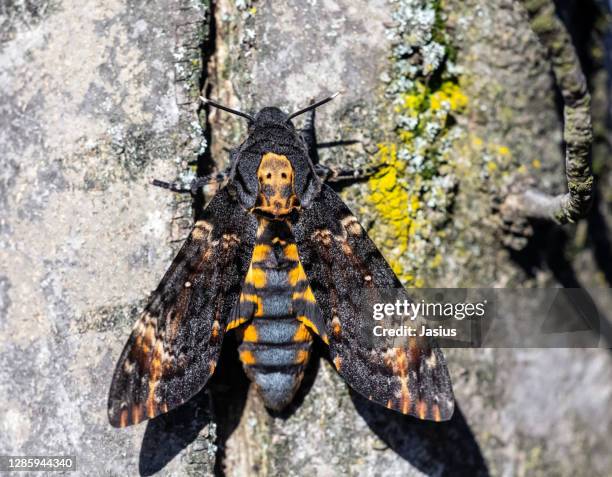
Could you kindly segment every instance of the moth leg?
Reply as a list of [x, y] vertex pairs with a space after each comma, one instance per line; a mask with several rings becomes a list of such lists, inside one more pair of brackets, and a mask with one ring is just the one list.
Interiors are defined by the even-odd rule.
[[225, 171], [217, 173], [195, 178], [190, 184], [189, 188], [185, 188], [182, 183], [175, 182], [173, 183], [166, 182], [155, 179], [152, 182], [153, 185], [178, 193], [187, 193], [195, 195], [200, 188], [213, 183], [224, 182], [229, 176], [229, 171]]
[[368, 178], [375, 174], [383, 165], [379, 165], [353, 169], [340, 169], [333, 167], [326, 166], [321, 164], [315, 164], [315, 171], [320, 178], [325, 182], [337, 182], [351, 180], [356, 180]]
[[[303, 126], [299, 131], [300, 135], [302, 139], [305, 143], [307, 147], [309, 156], [313, 164], [317, 164], [319, 160], [315, 127], [315, 111], [314, 109], [307, 113], [306, 119]], [[311, 104], [315, 101], [311, 100]]]

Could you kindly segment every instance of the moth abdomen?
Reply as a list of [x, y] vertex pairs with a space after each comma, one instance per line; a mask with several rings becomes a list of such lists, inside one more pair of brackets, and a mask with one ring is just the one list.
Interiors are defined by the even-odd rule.
[[302, 367], [306, 362], [310, 354], [311, 341], [306, 341], [298, 343], [265, 344], [244, 342], [239, 346], [239, 351], [244, 363], [247, 367], [254, 368], [265, 372], [267, 367], [271, 370], [285, 370], [289, 373], [292, 373], [296, 367]]
[[292, 316], [287, 316], [279, 318], [271, 319], [267, 317], [265, 318], [255, 318], [247, 328], [243, 336], [243, 340], [247, 342], [256, 342], [257, 344], [282, 345], [288, 345], [292, 344], [294, 336], [299, 333], [301, 324]]
[[279, 411], [291, 401], [302, 380], [304, 369], [308, 363], [313, 335], [301, 320], [296, 305], [296, 299], [303, 300], [307, 283], [298, 256], [296, 246], [286, 220], [271, 221], [261, 218], [251, 264], [240, 301], [239, 314], [247, 320], [238, 330], [238, 337], [242, 341], [239, 347], [239, 356], [247, 375], [256, 386], [266, 406]]
[[257, 317], [245, 328], [242, 334], [242, 342], [239, 348], [239, 355], [246, 373], [249, 378], [256, 386], [266, 406], [271, 409], [279, 410], [285, 407], [293, 398], [302, 380], [304, 369], [309, 361], [312, 338], [309, 331], [293, 317], [287, 317], [274, 319]]

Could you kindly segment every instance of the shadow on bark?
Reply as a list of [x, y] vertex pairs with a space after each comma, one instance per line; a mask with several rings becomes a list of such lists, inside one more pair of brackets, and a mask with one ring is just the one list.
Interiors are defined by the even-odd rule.
[[[583, 321], [582, 325], [593, 331], [595, 336], [590, 342], [584, 343], [583, 347], [598, 347], [601, 340], [612, 352], [612, 328], [610, 320], [604, 311], [598, 308], [588, 291], [579, 280], [573, 265], [564, 253], [568, 246], [568, 235], [563, 229], [552, 226], [550, 231], [545, 250], [545, 262], [555, 278], [564, 288], [573, 289], [575, 298], [574, 302], [569, 305], [573, 308], [570, 312], [570, 317], [576, 321], [576, 316]], [[556, 318], [563, 321], [559, 323], [553, 323], [553, 329], [560, 330], [575, 331], [571, 328], [567, 329], [569, 322], [566, 316], [559, 314], [548, 319]], [[603, 263], [597, 262], [598, 267], [602, 267]], [[598, 254], [595, 249], [596, 259]]]
[[139, 469], [141, 476], [150, 476], [161, 470], [184, 449], [193, 443], [207, 425], [216, 424], [217, 437], [215, 443], [217, 447], [217, 455], [215, 461], [215, 475], [223, 475], [221, 468], [225, 450], [225, 443], [239, 423], [245, 404], [250, 383], [244, 374], [236, 352], [237, 346], [232, 336], [227, 336], [223, 346], [216, 371], [207, 385], [195, 396], [183, 405], [149, 422], [143, 439], [140, 455]]
[[[216, 425], [216, 438], [217, 452], [215, 460], [214, 475], [221, 476], [226, 475], [223, 468], [225, 459], [225, 444], [239, 424], [247, 400], [250, 383], [243, 371], [237, 352], [237, 344], [232, 336], [227, 336], [216, 372], [208, 385], [193, 398], [183, 405], [148, 422], [141, 448], [139, 466], [140, 476], [151, 476], [163, 469], [166, 465], [197, 438], [205, 427], [214, 421]], [[287, 419], [300, 407], [314, 383], [319, 367], [320, 351], [315, 347], [301, 386], [289, 407], [281, 412], [268, 411], [271, 416]]]
[[[595, 259], [598, 267], [604, 275], [608, 286], [612, 287], [612, 248], [611, 233], [601, 209], [602, 205], [602, 201], [601, 193], [598, 187], [595, 191], [594, 203], [592, 208], [588, 217], [588, 228], [589, 238], [591, 242]], [[605, 200], [603, 203], [605, 205]]]
[[225, 458], [226, 442], [238, 426], [247, 400], [250, 382], [244, 373], [238, 357], [237, 348], [238, 344], [232, 335], [228, 335], [225, 340], [217, 369], [211, 381], [210, 387], [217, 431], [217, 451], [215, 460], [214, 475], [221, 476], [225, 474], [223, 469]]
[[[520, 251], [511, 251], [512, 260], [531, 278], [535, 278], [537, 272], [543, 268], [549, 269], [556, 283], [565, 289], [571, 289], [571, 292], [563, 295], [571, 299], [566, 310], [556, 312], [548, 316], [544, 324], [549, 332], [592, 331], [591, 337], [583, 341], [577, 341], [570, 347], [579, 348], [598, 348], [603, 344], [612, 351], [612, 322], [606, 312], [598, 307], [590, 293], [579, 280], [575, 268], [567, 254], [571, 246], [567, 232], [562, 228], [549, 222], [533, 220], [534, 234], [526, 248]], [[607, 266], [605, 260], [611, 254], [608, 232], [598, 209], [597, 198], [589, 217], [589, 233], [593, 242], [592, 246], [598, 267], [605, 275]], [[596, 227], [598, 244], [594, 238], [594, 223]]]
[[419, 420], [410, 416], [406, 416], [373, 403], [357, 393], [351, 391], [351, 397], [356, 409], [372, 430], [390, 448], [416, 468], [428, 475], [481, 477], [490, 475], [480, 448], [460, 408], [456, 406], [453, 417], [449, 422], [439, 423]]
[[168, 463], [197, 438], [204, 427], [211, 423], [212, 419], [210, 411], [210, 394], [203, 389], [193, 398], [183, 405], [148, 422], [143, 439], [139, 459], [139, 473], [143, 476], [149, 476], [153, 475], [165, 467]]

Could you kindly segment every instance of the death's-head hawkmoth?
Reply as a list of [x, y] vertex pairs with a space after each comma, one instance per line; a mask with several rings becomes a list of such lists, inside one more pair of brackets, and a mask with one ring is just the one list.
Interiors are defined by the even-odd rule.
[[[290, 403], [301, 382], [313, 340], [319, 339], [328, 347], [330, 360], [343, 378], [356, 391], [375, 402], [402, 413], [434, 421], [450, 420], [454, 407], [453, 391], [442, 351], [428, 338], [409, 338], [404, 348], [367, 348], [359, 341], [355, 290], [373, 288], [402, 290], [399, 280], [346, 205], [325, 182], [358, 175], [352, 171], [335, 171], [318, 164], [314, 126], [314, 109], [333, 97], [329, 97], [289, 116], [276, 108], [266, 107], [253, 117], [206, 100], [211, 104], [247, 118], [250, 131], [245, 141], [230, 153], [230, 169], [214, 178], [226, 182], [208, 204], [137, 321], [117, 364], [109, 394], [108, 412], [111, 425], [122, 427], [162, 414], [186, 402], [204, 386], [215, 371], [225, 333], [235, 332], [240, 340], [239, 355], [245, 371], [269, 409], [280, 410]], [[290, 119], [308, 111], [305, 129], [297, 130]], [[195, 180], [194, 188], [202, 186], [207, 178]]]

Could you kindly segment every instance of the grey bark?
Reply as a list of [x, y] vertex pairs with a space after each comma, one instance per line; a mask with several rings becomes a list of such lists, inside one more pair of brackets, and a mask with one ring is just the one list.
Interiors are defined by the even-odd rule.
[[[9, 3], [2, 11], [0, 42], [1, 271], [0, 290], [0, 454], [76, 454], [80, 475], [211, 475], [216, 467], [230, 475], [458, 475], [610, 475], [612, 468], [608, 442], [611, 427], [612, 363], [607, 350], [448, 350], [447, 355], [459, 408], [452, 423], [437, 425], [399, 416], [353, 395], [325, 360], [316, 361], [297, 405], [282, 417], [268, 414], [243, 378], [230, 351], [210, 387], [185, 406], [149, 423], [122, 430], [111, 429], [106, 420], [106, 396], [114, 364], [149, 291], [156, 286], [191, 221], [191, 201], [150, 185], [151, 178], [187, 183], [191, 175], [225, 167], [228, 148], [245, 135], [245, 122], [213, 110], [206, 118], [196, 100], [201, 91], [228, 105], [251, 111], [273, 103], [290, 111], [337, 89], [345, 93], [321, 110], [317, 118], [320, 141], [359, 140], [357, 145], [322, 150], [322, 162], [358, 166], [370, 163], [381, 142], [397, 140], [390, 87], [397, 75], [392, 31], [397, 7], [428, 10], [434, 1], [402, 1], [216, 2], [212, 11], [198, 2], [81, 2], [59, 0], [52, 2]], [[397, 260], [406, 269], [418, 263], [419, 277], [430, 286], [610, 286], [610, 274], [605, 262], [610, 198], [603, 195], [589, 220], [567, 230], [527, 222], [505, 226], [496, 207], [518, 177], [553, 195], [565, 192], [561, 123], [547, 57], [518, 2], [509, 0], [448, 0], [440, 16], [457, 57], [446, 67], [470, 102], [455, 115], [449, 152], [438, 176], [453, 185], [444, 201], [421, 206], [431, 224], [411, 242], [420, 246]], [[394, 256], [379, 211], [372, 204], [368, 182], [347, 186], [341, 193], [387, 255]], [[610, 181], [609, 168], [600, 169], [601, 182]], [[593, 82], [595, 99], [601, 97], [601, 82]], [[441, 264], [430, 265], [438, 251]]]

